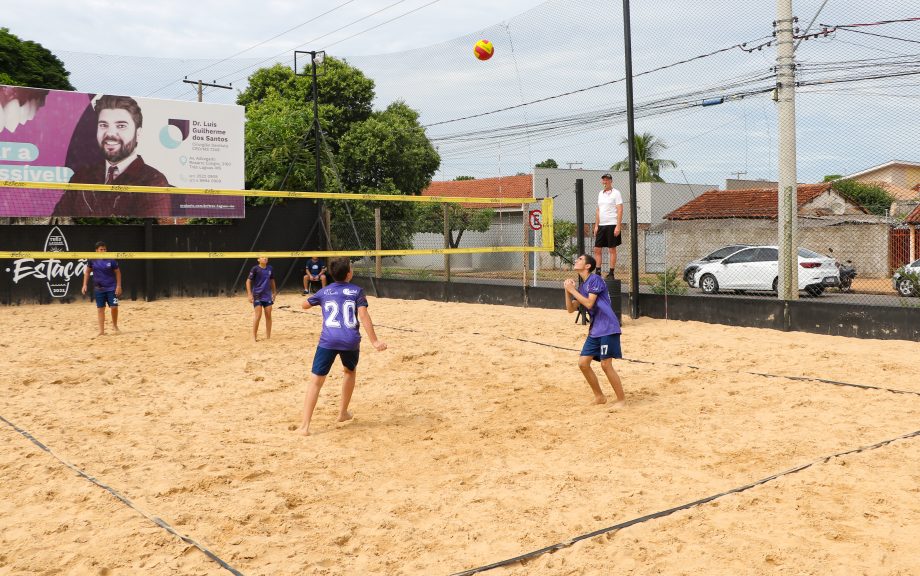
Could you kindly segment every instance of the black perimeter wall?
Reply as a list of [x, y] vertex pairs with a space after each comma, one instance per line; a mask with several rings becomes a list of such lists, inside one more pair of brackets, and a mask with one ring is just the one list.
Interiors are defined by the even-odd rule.
[[[93, 251], [97, 240], [104, 240], [109, 251], [203, 252], [312, 250], [321, 245], [322, 232], [318, 224], [319, 205], [311, 201], [288, 201], [271, 209], [267, 206], [248, 207], [246, 219], [234, 220], [230, 225], [139, 225], [93, 226], [58, 225], [71, 251]], [[174, 296], [208, 296], [227, 295], [245, 290], [245, 281], [250, 267], [256, 264], [255, 260], [227, 259], [208, 259], [150, 260], [121, 260], [123, 300], [145, 300]], [[71, 278], [66, 297], [52, 298], [46, 279], [31, 275], [14, 282], [15, 260], [0, 260], [0, 304], [69, 302], [90, 297], [81, 295], [82, 277]], [[53, 225], [2, 225], [0, 229], [0, 245], [5, 250], [42, 251]], [[271, 261], [279, 288], [287, 276], [289, 286], [301, 286], [304, 259], [285, 258]]]
[[[920, 307], [885, 307], [822, 303], [809, 300], [785, 303], [774, 299], [749, 299], [639, 294], [639, 315], [656, 318], [866, 338], [920, 341]], [[317, 222], [319, 206], [309, 201], [276, 206], [269, 215], [267, 207], [247, 208], [247, 218], [225, 226], [151, 226], [153, 251], [250, 251], [261, 227], [255, 250], [277, 251], [312, 250], [321, 244], [322, 237]], [[255, 260], [206, 259], [194, 260], [119, 261], [123, 272], [123, 300], [147, 299], [148, 279], [153, 298], [176, 296], [207, 296], [230, 295], [244, 291], [246, 275]], [[370, 294], [384, 298], [415, 299], [565, 309], [562, 288], [545, 288], [390, 279], [355, 278]], [[145, 249], [145, 226], [59, 226], [71, 250], [92, 250], [96, 240], [105, 239], [110, 251], [141, 251]], [[29, 277], [13, 283], [13, 260], [0, 260], [0, 304], [68, 302], [88, 298], [80, 295], [81, 278], [72, 278], [66, 298], [52, 298], [45, 279]], [[41, 250], [53, 226], [0, 225], [0, 246], [9, 250]], [[272, 262], [279, 288], [300, 291], [304, 259], [277, 259]], [[612, 301], [617, 314], [630, 309], [629, 293]], [[611, 285], [611, 294], [617, 293], [617, 286]]]

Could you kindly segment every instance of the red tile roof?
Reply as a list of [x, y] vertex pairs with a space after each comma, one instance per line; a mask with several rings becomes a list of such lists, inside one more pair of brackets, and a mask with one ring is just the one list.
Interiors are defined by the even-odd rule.
[[910, 224], [920, 224], [920, 204], [905, 218], [905, 223]]
[[[728, 218], [776, 219], [778, 211], [777, 188], [759, 188], [755, 189], [727, 190], [710, 190], [666, 215], [665, 219], [672, 220], [720, 219]], [[797, 200], [799, 209], [830, 189], [831, 183], [797, 185]]]
[[[422, 191], [422, 196], [469, 197], [497, 197], [513, 199], [533, 199], [532, 180], [532, 175], [520, 175], [516, 176], [499, 177], [470, 180], [450, 181], [433, 181], [428, 188]], [[491, 205], [492, 208], [520, 207], [521, 202], [507, 204]], [[475, 204], [470, 207], [486, 207], [481, 204]]]

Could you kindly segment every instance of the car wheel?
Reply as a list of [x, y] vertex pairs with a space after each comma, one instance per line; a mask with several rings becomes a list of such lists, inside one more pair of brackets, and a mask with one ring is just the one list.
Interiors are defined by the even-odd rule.
[[825, 289], [823, 286], [816, 285], [806, 286], [806, 292], [810, 295], [814, 297], [819, 297], [823, 294]]
[[778, 278], [779, 277], [775, 278], [772, 284], [772, 290], [774, 293], [778, 293]]
[[699, 281], [699, 285], [702, 291], [707, 294], [714, 294], [718, 292], [719, 288], [718, 282], [715, 277], [711, 274], [704, 274]]
[[912, 296], [917, 294], [914, 286], [912, 281], [908, 278], [900, 278], [897, 283], [897, 290], [900, 295], [906, 297]]

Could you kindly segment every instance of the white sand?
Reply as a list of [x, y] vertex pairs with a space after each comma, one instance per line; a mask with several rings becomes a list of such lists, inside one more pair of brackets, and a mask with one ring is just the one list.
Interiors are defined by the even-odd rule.
[[[310, 438], [296, 437], [309, 365], [320, 329], [319, 313], [299, 311], [300, 296], [279, 297], [272, 341], [249, 340], [250, 307], [244, 298], [182, 299], [122, 303], [122, 334], [95, 339], [95, 311], [90, 303], [0, 309], [0, 363], [3, 367], [0, 415], [31, 433], [61, 456], [189, 536], [247, 575], [340, 574], [447, 574], [510, 557], [582, 534], [736, 487], [818, 458], [920, 429], [920, 397], [743, 374], [749, 371], [818, 377], [920, 392], [917, 342], [863, 340], [659, 320], [625, 321], [624, 355], [656, 364], [616, 363], [629, 401], [625, 409], [591, 406], [591, 393], [576, 365], [577, 353], [513, 340], [521, 338], [578, 350], [587, 331], [563, 311], [372, 299], [370, 312], [390, 350], [363, 349], [351, 423], [335, 424], [341, 372], [335, 367], [320, 398]], [[757, 488], [488, 574], [919, 574], [920, 560], [920, 437], [817, 465]], [[208, 558], [73, 472], [0, 421], [0, 574], [230, 574]]]

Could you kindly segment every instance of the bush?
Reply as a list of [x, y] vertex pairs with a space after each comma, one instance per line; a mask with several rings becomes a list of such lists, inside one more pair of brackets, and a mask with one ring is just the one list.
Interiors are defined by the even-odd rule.
[[836, 180], [833, 184], [833, 189], [849, 198], [859, 204], [871, 213], [880, 216], [886, 216], [894, 199], [885, 189], [879, 186], [867, 184], [852, 180]]
[[553, 254], [561, 258], [566, 264], [573, 265], [577, 250], [576, 223], [565, 220], [556, 220], [554, 223], [554, 249]]
[[650, 286], [654, 294], [682, 295], [687, 294], [687, 288], [683, 281], [681, 270], [675, 267], [670, 267], [663, 273], [655, 274], [655, 282]]

